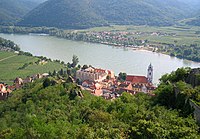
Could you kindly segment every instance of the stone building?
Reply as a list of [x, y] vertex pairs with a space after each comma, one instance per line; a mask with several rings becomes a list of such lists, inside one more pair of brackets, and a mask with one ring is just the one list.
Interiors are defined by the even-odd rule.
[[88, 67], [90, 68], [78, 70], [76, 73], [76, 79], [79, 79], [81, 81], [85, 81], [85, 80], [97, 82], [101, 82], [106, 79], [108, 78], [106, 77], [113, 78], [114, 78], [114, 72], [107, 70], [99, 69], [91, 67]]

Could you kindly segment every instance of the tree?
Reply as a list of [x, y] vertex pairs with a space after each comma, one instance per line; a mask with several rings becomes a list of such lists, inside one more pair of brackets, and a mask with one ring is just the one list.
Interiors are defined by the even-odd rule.
[[64, 75], [64, 70], [62, 68], [59, 73], [60, 75]]
[[55, 76], [56, 76], [56, 71], [54, 70], [52, 75]]
[[77, 56], [75, 55], [73, 55], [71, 67], [72, 65], [73, 69], [75, 66], [76, 68], [76, 66], [79, 62], [79, 60]]
[[46, 78], [43, 83], [43, 87], [45, 88], [51, 85], [51, 82], [49, 78]]
[[118, 76], [118, 79], [123, 81], [127, 80], [126, 79], [127, 74], [125, 73], [120, 72]]
[[87, 69], [89, 67], [87, 65], [83, 65], [82, 69]]

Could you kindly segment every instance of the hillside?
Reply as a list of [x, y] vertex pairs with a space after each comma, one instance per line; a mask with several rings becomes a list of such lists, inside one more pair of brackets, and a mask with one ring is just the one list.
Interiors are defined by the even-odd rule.
[[26, 78], [27, 76], [31, 76], [40, 73], [40, 74], [47, 73], [50, 71], [52, 72], [55, 70], [59, 70], [62, 68], [64, 68], [64, 66], [58, 62], [54, 62], [49, 60], [44, 64], [40, 64], [42, 63], [40, 58], [31, 56], [19, 55], [16, 54], [12, 52], [5, 52], [0, 51], [0, 73], [1, 71], [0, 77], [0, 81], [3, 82], [11, 84], [16, 77]]
[[[111, 101], [104, 100], [103, 98], [94, 96], [85, 91], [81, 91], [79, 87], [76, 84], [68, 82], [64, 83], [56, 83], [57, 78], [51, 77], [44, 80], [38, 80], [23, 87], [22, 89], [12, 92], [12, 96], [5, 101], [0, 101], [0, 124], [1, 122], [0, 131], [0, 138], [8, 138], [6, 139], [19, 138], [27, 139], [34, 138], [53, 138], [76, 139], [83, 139], [104, 138], [111, 139], [115, 138], [132, 139], [157, 139], [164, 138], [162, 139], [175, 138], [186, 138], [199, 139], [198, 126], [194, 119], [190, 116], [186, 118], [180, 117], [177, 110], [169, 110], [164, 107], [158, 105], [154, 105], [151, 97], [144, 94], [138, 94], [134, 96], [125, 93], [118, 99]], [[47, 80], [54, 83], [46, 85]]]
[[115, 0], [111, 1], [103, 0], [89, 0], [91, 1], [85, 0], [80, 1], [78, 0], [59, 0], [61, 1], [54, 0], [50, 0], [40, 5], [24, 17], [23, 20], [18, 23], [18, 25], [25, 26], [43, 26], [63, 28], [87, 28], [96, 26], [100, 26], [112, 24], [122, 24], [145, 25], [162, 26], [174, 24], [176, 20], [187, 17], [190, 12], [190, 8], [188, 8], [186, 4], [178, 1], [168, 0], [164, 1], [158, 0], [144, 0], [140, 1], [136, 0]]
[[[65, 66], [58, 61], [51, 61], [51, 60], [44, 57], [35, 57], [33, 56], [29, 53], [20, 51], [20, 48], [13, 42], [9, 40], [4, 39], [0, 37], [0, 82], [4, 82], [7, 83], [12, 84], [14, 79], [17, 77], [25, 78], [25, 77], [34, 75], [40, 73], [40, 74], [45, 73], [52, 72], [55, 70], [59, 70]], [[19, 54], [14, 53], [14, 51], [19, 51]]]
[[31, 0], [1, 0], [0, 3], [0, 24], [12, 24], [19, 20], [22, 17], [38, 5], [41, 1]]
[[192, 26], [200, 26], [200, 16], [198, 17], [194, 17], [196, 18], [191, 19], [185, 23]]
[[186, 19], [186, 22], [184, 22], [188, 25], [195, 26], [200, 26], [200, 1], [198, 0], [179, 0], [185, 2], [187, 4], [192, 8], [192, 12], [190, 18]]
[[198, 0], [177, 0], [186, 4], [192, 8], [191, 10], [194, 12], [198, 11], [199, 9], [200, 11], [200, 1]]

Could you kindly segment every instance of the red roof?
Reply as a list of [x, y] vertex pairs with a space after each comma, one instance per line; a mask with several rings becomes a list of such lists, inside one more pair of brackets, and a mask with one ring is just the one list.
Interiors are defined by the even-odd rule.
[[139, 76], [127, 75], [126, 80], [127, 82], [136, 83], [148, 83], [148, 81], [146, 77], [144, 76]]
[[99, 69], [95, 69], [95, 72], [101, 73], [105, 73], [106, 71], [107, 70]]

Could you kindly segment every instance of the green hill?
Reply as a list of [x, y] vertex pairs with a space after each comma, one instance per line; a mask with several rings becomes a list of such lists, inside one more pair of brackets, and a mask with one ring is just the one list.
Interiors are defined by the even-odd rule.
[[188, 15], [190, 10], [187, 5], [181, 2], [172, 0], [167, 0], [163, 1], [159, 0], [111, 0], [113, 1], [105, 0], [58, 0], [60, 1], [54, 0], [49, 0], [36, 8], [24, 17], [22, 21], [20, 21], [18, 25], [25, 26], [43, 26], [63, 28], [87, 28], [96, 26], [100, 26], [112, 24], [123, 24], [144, 25], [148, 25], [161, 26], [170, 25], [174, 24], [176, 20], [184, 18]]
[[39, 2], [38, 0], [37, 2], [33, 0], [1, 0], [0, 3], [0, 24], [11, 24], [17, 21], [31, 10], [37, 6], [38, 6]]
[[174, 110], [170, 110], [162, 106], [154, 105], [151, 97], [144, 94], [138, 94], [134, 96], [125, 93], [119, 98], [112, 101], [104, 100], [103, 98], [94, 96], [85, 91], [81, 91], [77, 85], [73, 83], [57, 83], [56, 78], [51, 77], [44, 80], [38, 80], [33, 83], [25, 85], [22, 89], [13, 92], [11, 97], [10, 97], [5, 101], [0, 101], [0, 124], [1, 122], [0, 131], [0, 138], [12, 139], [14, 138], [25, 139], [42, 138], [40, 139], [52, 138], [75, 139], [90, 139], [99, 138], [116, 139], [120, 138], [127, 139], [167, 139], [172, 138], [176, 139], [181, 138], [187, 138], [198, 139], [199, 137], [198, 129], [199, 127], [195, 121], [191, 116], [184, 118], [179, 115], [178, 111]]

